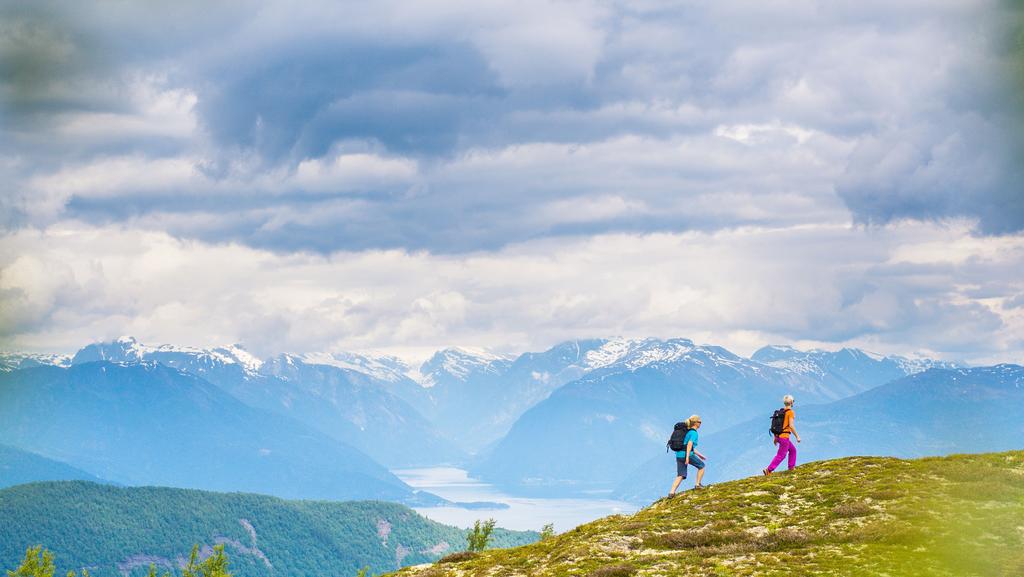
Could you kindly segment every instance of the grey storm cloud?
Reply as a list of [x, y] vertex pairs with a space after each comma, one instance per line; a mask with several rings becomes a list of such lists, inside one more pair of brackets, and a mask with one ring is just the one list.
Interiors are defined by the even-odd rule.
[[456, 253], [490, 249], [541, 237], [775, 226], [849, 219], [879, 225], [903, 219], [975, 218], [980, 233], [1011, 233], [1024, 228], [1018, 146], [1011, 136], [1019, 119], [997, 80], [1014, 53], [1005, 49], [1007, 10], [1001, 3], [917, 2], [748, 3], [538, 2], [522, 3], [305, 3], [261, 2], [73, 5], [43, 2], [4, 8], [0, 28], [1, 113], [5, 117], [0, 173], [7, 177], [2, 202], [4, 227], [43, 226], [66, 219], [136, 224], [207, 241], [233, 241], [277, 251], [400, 248]]

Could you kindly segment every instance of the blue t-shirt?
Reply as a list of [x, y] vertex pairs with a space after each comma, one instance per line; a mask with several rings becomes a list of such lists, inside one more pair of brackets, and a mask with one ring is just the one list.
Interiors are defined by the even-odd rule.
[[698, 445], [698, 432], [694, 429], [690, 429], [686, 434], [684, 438], [684, 449], [681, 451], [677, 451], [676, 454], [677, 458], [685, 459], [686, 455], [685, 447], [692, 441], [694, 450]]

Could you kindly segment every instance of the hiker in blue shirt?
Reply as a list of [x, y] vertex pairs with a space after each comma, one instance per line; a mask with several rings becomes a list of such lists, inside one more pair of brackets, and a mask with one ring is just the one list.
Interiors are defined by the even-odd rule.
[[699, 438], [698, 430], [701, 425], [701, 419], [699, 415], [693, 415], [683, 422], [688, 429], [683, 440], [684, 449], [676, 452], [677, 476], [667, 497], [674, 497], [677, 489], [683, 479], [687, 478], [687, 466], [692, 464], [698, 471], [694, 489], [703, 489], [702, 480], [705, 470], [705, 456], [696, 450]]

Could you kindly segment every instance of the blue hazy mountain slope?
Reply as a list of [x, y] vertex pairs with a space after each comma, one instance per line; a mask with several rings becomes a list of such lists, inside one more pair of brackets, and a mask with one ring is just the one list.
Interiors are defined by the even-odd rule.
[[[451, 437], [457, 437], [464, 448], [474, 452], [494, 444], [510, 431], [514, 423], [528, 409], [545, 399], [560, 386], [589, 375], [630, 370], [653, 363], [665, 362], [663, 352], [677, 346], [692, 347], [693, 343], [685, 339], [617, 339], [570, 340], [540, 353], [524, 353], [510, 362], [504, 358], [457, 349], [442, 350], [422, 367], [429, 402], [415, 404]], [[815, 351], [803, 352], [787, 347], [765, 347], [751, 359], [743, 359], [757, 370], [770, 372], [773, 381], [787, 385], [796, 391], [806, 391], [822, 400], [833, 400], [852, 395], [892, 379], [939, 364], [932, 361], [880, 356], [853, 349], [835, 352]], [[712, 356], [739, 358], [721, 347], [705, 346]]]
[[62, 462], [47, 458], [37, 454], [0, 444], [0, 488], [38, 481], [82, 480], [105, 483], [105, 481], [87, 472]]
[[[391, 391], [424, 390], [400, 373], [402, 367], [382, 364], [381, 360], [357, 356], [318, 355], [319, 362], [310, 362], [298, 355], [280, 355], [264, 363], [238, 346], [204, 349], [166, 345], [155, 347], [143, 345], [129, 336], [114, 341], [87, 345], [74, 356], [73, 363], [101, 360], [124, 362], [154, 361], [201, 377], [223, 389], [246, 404], [298, 420], [334, 438], [357, 448], [388, 467], [408, 467], [462, 462], [466, 455], [454, 443], [436, 431], [436, 427], [415, 408]], [[344, 364], [337, 366], [322, 363]]]
[[[161, 572], [178, 569], [195, 543], [206, 553], [215, 545], [224, 543], [233, 574], [239, 577], [305, 577], [315, 575], [352, 576], [365, 565], [375, 574], [410, 564], [427, 562], [466, 547], [466, 531], [427, 520], [405, 506], [377, 501], [336, 502], [320, 501], [290, 501], [264, 495], [214, 492], [158, 487], [112, 487], [83, 482], [30, 483], [0, 491], [0, 564], [14, 568], [24, 556], [26, 547], [41, 544], [53, 552], [60, 570], [87, 568], [94, 577], [144, 576], [151, 562]], [[497, 530], [491, 542], [496, 546], [512, 546], [536, 541], [537, 533]]]
[[524, 414], [507, 435], [472, 470], [490, 482], [522, 489], [567, 490], [610, 489], [655, 450], [662, 449], [674, 422], [699, 410], [711, 431], [749, 418], [757, 408], [772, 403], [788, 391], [819, 401], [829, 400], [831, 394], [812, 379], [737, 356], [720, 347], [697, 346], [685, 338], [662, 341], [650, 339], [624, 345], [611, 362], [560, 388]]
[[[797, 405], [796, 428], [804, 441], [798, 445], [798, 462], [859, 455], [914, 457], [969, 452], [999, 451], [1024, 448], [1024, 368], [1015, 364], [968, 369], [934, 369], [899, 379], [855, 396], [824, 405]], [[776, 452], [767, 430], [770, 415], [777, 402], [762, 406], [759, 417], [702, 438], [701, 449], [709, 457], [706, 482], [730, 480], [760, 473]], [[666, 493], [674, 473], [674, 459], [662, 451], [651, 450], [646, 462], [631, 473], [614, 493], [620, 498], [641, 502], [648, 501]]]
[[456, 348], [449, 348], [437, 352], [421, 366], [420, 370], [429, 400], [421, 409], [442, 432], [459, 443], [462, 448], [472, 453], [488, 442], [500, 436], [500, 431], [481, 439], [480, 435], [489, 416], [495, 410], [493, 400], [504, 385], [503, 377], [512, 363], [510, 359], [480, 351], [473, 351]]
[[414, 500], [414, 491], [365, 454], [293, 420], [247, 406], [211, 383], [173, 368], [150, 362], [122, 365], [103, 361], [75, 365], [67, 369], [46, 366], [0, 374], [0, 439], [6, 444], [47, 455], [110, 480], [127, 484], [153, 484], [219, 490], [262, 492], [286, 497], [305, 498]]
[[927, 359], [909, 359], [897, 356], [881, 356], [850, 348], [844, 348], [838, 351], [811, 350], [801, 351], [788, 346], [773, 345], [761, 348], [751, 356], [752, 360], [805, 375], [817, 380], [830, 390], [835, 392], [839, 398], [853, 395], [902, 377], [931, 368], [955, 368], [955, 364]]
[[597, 339], [564, 342], [543, 352], [521, 354], [513, 360], [477, 351], [446, 349], [437, 353], [421, 367], [430, 404], [424, 410], [442, 431], [459, 442], [467, 451], [477, 451], [503, 437], [518, 418], [528, 409], [545, 398], [558, 387], [581, 376], [590, 370], [586, 355], [608, 341]]
[[410, 467], [462, 462], [466, 456], [452, 441], [442, 436], [434, 425], [408, 403], [386, 390], [385, 385], [364, 373], [323, 364], [308, 364], [297, 356], [281, 355], [262, 364], [260, 377], [253, 382], [231, 382], [219, 383], [233, 395], [250, 404], [294, 417], [337, 439], [348, 442], [390, 467]]

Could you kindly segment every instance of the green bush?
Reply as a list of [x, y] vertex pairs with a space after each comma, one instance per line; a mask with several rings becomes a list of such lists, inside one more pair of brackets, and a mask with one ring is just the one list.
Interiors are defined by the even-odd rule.
[[626, 563], [606, 566], [597, 569], [589, 573], [588, 577], [629, 577], [635, 574], [637, 570], [633, 565]]
[[489, 519], [481, 523], [478, 519], [474, 524], [473, 530], [467, 535], [468, 551], [483, 551], [487, 546], [496, 523], [495, 519]]

